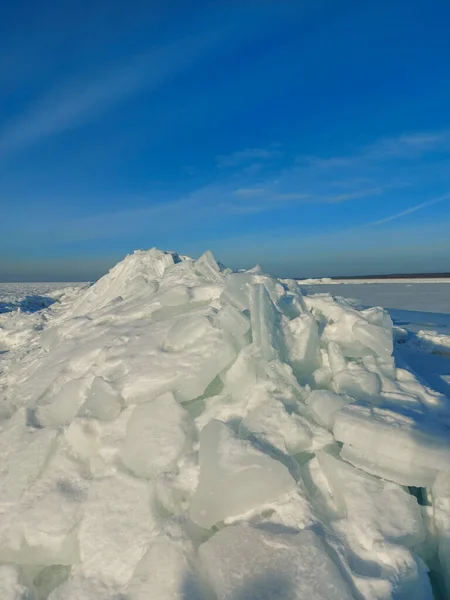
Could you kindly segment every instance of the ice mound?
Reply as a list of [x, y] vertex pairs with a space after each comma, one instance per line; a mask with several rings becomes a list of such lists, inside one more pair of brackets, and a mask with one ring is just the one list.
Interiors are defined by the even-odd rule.
[[259, 268], [235, 273], [216, 262], [210, 251], [197, 260], [154, 249], [130, 255], [90, 288], [71, 289], [41, 313], [1, 315], [2, 342], [9, 350], [2, 358], [0, 377], [0, 597], [61, 600], [264, 600], [367, 599], [421, 600], [433, 598], [427, 568], [432, 569], [441, 591], [450, 588], [450, 419], [447, 399], [423, 386], [412, 374], [397, 367], [392, 356], [393, 328], [389, 317], [381, 308], [358, 310], [349, 302], [324, 294], [303, 297], [298, 282], [271, 278]]

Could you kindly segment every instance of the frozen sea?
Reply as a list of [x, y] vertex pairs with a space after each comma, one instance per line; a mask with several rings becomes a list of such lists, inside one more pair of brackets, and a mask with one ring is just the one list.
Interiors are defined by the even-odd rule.
[[59, 291], [71, 287], [79, 287], [85, 285], [84, 283], [59, 282], [29, 283], [0, 283], [0, 314], [13, 311], [20, 309], [23, 312], [33, 312], [49, 306], [56, 300], [52, 297]]

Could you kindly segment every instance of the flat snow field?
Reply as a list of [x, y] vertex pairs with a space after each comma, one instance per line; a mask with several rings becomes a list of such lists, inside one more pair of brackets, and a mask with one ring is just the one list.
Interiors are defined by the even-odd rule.
[[81, 287], [87, 284], [82, 283], [70, 283], [66, 282], [62, 283], [52, 282], [50, 283], [0, 283], [0, 314], [17, 310], [18, 309], [25, 312], [33, 312], [49, 306], [58, 299], [58, 291], [73, 287]]
[[209, 251], [197, 260], [153, 249], [130, 254], [95, 284], [0, 284], [0, 600], [434, 600], [450, 599], [450, 282], [415, 281], [335, 284], [275, 279], [256, 268], [236, 273], [219, 265]]

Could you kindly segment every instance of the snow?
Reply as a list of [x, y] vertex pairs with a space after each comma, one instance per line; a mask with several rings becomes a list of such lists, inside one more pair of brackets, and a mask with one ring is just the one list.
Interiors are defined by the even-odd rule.
[[303, 282], [273, 279], [258, 268], [235, 273], [219, 264], [209, 251], [197, 260], [154, 249], [129, 255], [94, 285], [0, 285], [0, 596], [5, 599], [62, 600], [145, 600], [292, 600], [297, 599], [424, 600], [449, 597], [450, 586], [450, 284], [425, 282], [339, 283], [327, 280]]

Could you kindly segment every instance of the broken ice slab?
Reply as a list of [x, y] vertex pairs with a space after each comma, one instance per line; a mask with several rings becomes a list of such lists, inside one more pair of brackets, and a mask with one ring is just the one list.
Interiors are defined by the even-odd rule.
[[150, 542], [158, 529], [151, 507], [150, 489], [148, 483], [120, 473], [113, 476], [95, 480], [92, 484], [85, 505], [84, 517], [81, 524], [79, 536], [80, 554], [82, 569], [85, 576], [123, 586], [130, 580], [137, 565], [144, 555]]
[[80, 416], [85, 416], [107, 421], [113, 420], [118, 416], [122, 409], [122, 403], [120, 395], [110, 383], [106, 381], [101, 377], [96, 377], [87, 393], [86, 399], [80, 410]]
[[[189, 317], [175, 319], [176, 326], [169, 323], [152, 323], [140, 331], [138, 335], [122, 349], [118, 349], [117, 355], [125, 372], [118, 382], [119, 389], [127, 404], [134, 404], [146, 402], [167, 391], [172, 391], [180, 402], [186, 402], [202, 395], [208, 386], [236, 357], [237, 350], [233, 346], [230, 336], [224, 336], [223, 332], [206, 323], [196, 315], [192, 317], [195, 321], [191, 326]], [[195, 332], [193, 339], [189, 336]], [[180, 324], [180, 331], [176, 330]]]
[[133, 412], [127, 426], [127, 433], [120, 451], [120, 456], [124, 464], [139, 477], [146, 478], [154, 478], [160, 473], [174, 468], [177, 460], [188, 447], [190, 441], [188, 435], [190, 427], [190, 418], [188, 413], [180, 406], [171, 393], [165, 393], [152, 401], [137, 406]]
[[181, 544], [161, 536], [152, 541], [145, 555], [137, 566], [132, 579], [127, 588], [126, 596], [127, 600], [186, 600], [190, 598], [197, 600], [206, 600], [206, 596], [203, 592], [201, 583], [199, 578], [189, 563]]
[[318, 536], [310, 530], [304, 530], [297, 534], [276, 535], [249, 527], [241, 526], [231, 526], [221, 530], [199, 548], [199, 555], [219, 600], [352, 600], [353, 596], [341, 576], [338, 569], [329, 556]]
[[438, 469], [450, 473], [450, 429], [425, 414], [402, 407], [397, 411], [387, 406], [377, 406], [361, 401], [346, 406], [336, 413], [333, 432], [336, 439], [344, 443], [342, 457], [370, 473], [390, 479], [402, 485], [423, 487], [431, 484]]
[[250, 308], [250, 285], [253, 280], [253, 275], [248, 273], [233, 273], [225, 276], [225, 286], [221, 296], [221, 299], [224, 305], [230, 304], [235, 306], [240, 310], [245, 310]]
[[369, 348], [377, 356], [387, 359], [392, 355], [393, 347], [393, 339], [392, 330], [387, 329], [366, 322], [362, 320], [358, 320], [353, 326], [352, 331], [356, 341], [360, 342], [365, 347]]
[[23, 541], [17, 561], [23, 564], [46, 565], [70, 565], [79, 562], [77, 528], [82, 516], [83, 505], [88, 493], [90, 482], [82, 477], [79, 472], [79, 464], [63, 451], [65, 445], [61, 438], [54, 454], [49, 458], [41, 475], [23, 496], [20, 507], [20, 515], [14, 524], [23, 537]]
[[206, 529], [223, 520], [240, 515], [275, 499], [295, 487], [295, 482], [287, 468], [281, 463], [256, 449], [247, 441], [238, 439], [222, 421], [213, 420], [202, 429], [200, 436], [200, 480], [194, 495], [191, 500], [190, 515], [193, 521]]
[[33, 590], [24, 585], [22, 574], [18, 565], [5, 565], [0, 565], [0, 598], [3, 600], [19, 600], [24, 599], [35, 600], [36, 597]]
[[250, 330], [250, 323], [248, 317], [240, 311], [231, 305], [227, 305], [218, 312], [215, 318], [215, 324], [219, 329], [223, 329], [227, 331], [232, 335], [239, 338], [245, 335]]
[[252, 285], [250, 289], [251, 307], [251, 322], [253, 341], [254, 345], [259, 349], [263, 358], [267, 360], [271, 360], [277, 357], [278, 353], [283, 345], [281, 330], [279, 325], [281, 314], [275, 306], [264, 284], [257, 283]]
[[396, 484], [373, 477], [328, 453], [321, 451], [316, 454], [320, 465], [330, 485], [336, 505], [342, 514], [349, 517], [365, 544], [376, 543], [381, 533], [382, 537], [390, 542], [401, 544], [410, 548], [422, 543], [425, 538], [425, 532], [420, 507], [415, 497]]
[[248, 395], [247, 413], [241, 422], [239, 432], [242, 437], [255, 438], [261, 442], [288, 454], [294, 455], [309, 449], [312, 445], [312, 434], [305, 419], [294, 413], [289, 413], [282, 402], [273, 395], [268, 387], [260, 384], [256, 386]]
[[378, 374], [367, 370], [359, 365], [353, 363], [349, 363], [344, 370], [338, 372], [333, 375], [333, 381], [335, 385], [335, 389], [342, 394], [346, 394], [358, 400], [375, 399], [379, 397], [381, 392], [381, 380]]
[[316, 369], [321, 367], [320, 342], [317, 324], [313, 316], [308, 312], [288, 321], [286, 328], [285, 335], [289, 361], [294, 371], [299, 379], [304, 377], [309, 378]]
[[313, 390], [308, 397], [306, 401], [316, 422], [330, 430], [333, 428], [335, 414], [338, 410], [352, 401], [350, 397], [340, 395], [328, 390]]
[[3, 422], [0, 432], [0, 512], [4, 513], [16, 504], [41, 470], [49, 455], [55, 447], [55, 443], [58, 433], [55, 428], [36, 429], [26, 426], [26, 409], [19, 409], [10, 419]]
[[436, 529], [437, 530], [438, 552], [441, 572], [443, 576], [446, 592], [450, 598], [450, 474], [440, 472], [433, 485], [432, 490], [433, 509]]
[[382, 454], [373, 450], [368, 454], [348, 444], [344, 444], [340, 455], [345, 460], [357, 467], [371, 474], [397, 483], [404, 486], [425, 487], [430, 487], [433, 483], [437, 475], [438, 471], [427, 465], [425, 466], [414, 463], [408, 458], [404, 458], [397, 456], [393, 462], [391, 456], [386, 453]]
[[223, 277], [220, 272], [220, 269], [212, 253], [208, 250], [197, 260], [195, 262], [195, 268], [201, 275], [207, 279], [214, 281], [222, 281]]
[[36, 409], [36, 419], [41, 426], [50, 426], [48, 425], [60, 426], [69, 425], [76, 416], [80, 407], [83, 403], [90, 383], [87, 378], [76, 378], [67, 382], [51, 399], [51, 403], [40, 406]]
[[178, 352], [183, 350], [187, 347], [192, 345], [196, 342], [201, 341], [207, 333], [213, 332], [213, 327], [206, 316], [188, 316], [176, 319], [168, 331], [164, 343], [164, 348], [168, 351]]

